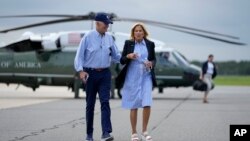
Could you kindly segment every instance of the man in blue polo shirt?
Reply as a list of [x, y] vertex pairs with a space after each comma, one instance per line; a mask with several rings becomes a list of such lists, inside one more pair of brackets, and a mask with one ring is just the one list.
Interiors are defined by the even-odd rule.
[[113, 37], [110, 34], [106, 33], [109, 25], [113, 23], [107, 14], [103, 13], [97, 13], [95, 18], [96, 24], [96, 29], [93, 30], [87, 33], [82, 39], [76, 54], [74, 63], [76, 72], [79, 72], [80, 78], [85, 83], [86, 91], [86, 118], [87, 134], [86, 141], [93, 141], [93, 133], [94, 127], [93, 129], [94, 112], [96, 99], [96, 95], [98, 92], [101, 106], [101, 116], [102, 134], [101, 141], [111, 141], [115, 138], [109, 134], [112, 132], [112, 127], [110, 118], [111, 116], [110, 106], [109, 104], [111, 84], [111, 73], [109, 69], [111, 64], [111, 60], [118, 63], [121, 56], [116, 45], [115, 45]]

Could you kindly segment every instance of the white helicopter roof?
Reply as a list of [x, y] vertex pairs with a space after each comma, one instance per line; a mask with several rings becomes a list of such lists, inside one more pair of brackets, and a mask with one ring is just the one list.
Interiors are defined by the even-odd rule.
[[[24, 33], [23, 34], [16, 42], [22, 41], [23, 40], [40, 41], [42, 45], [45, 50], [51, 50], [60, 48], [63, 50], [68, 50], [75, 51], [77, 48], [81, 40], [81, 38], [90, 30], [80, 30], [78, 31], [64, 31], [55, 33], [41, 34], [35, 34], [29, 31]], [[119, 50], [122, 51], [124, 43], [124, 41], [130, 38], [130, 34], [126, 33], [118, 32], [108, 32], [109, 35], [110, 33], [113, 37], [114, 36], [116, 44]], [[171, 51], [170, 52], [174, 50], [173, 48], [167, 47], [165, 43], [159, 40], [153, 39], [154, 38], [148, 38], [155, 43], [156, 49], [155, 47], [156, 52], [169, 51]]]

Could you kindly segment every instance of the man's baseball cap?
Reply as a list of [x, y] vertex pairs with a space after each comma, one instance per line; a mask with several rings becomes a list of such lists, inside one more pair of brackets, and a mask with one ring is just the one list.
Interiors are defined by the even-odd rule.
[[114, 24], [113, 23], [108, 14], [104, 13], [97, 13], [95, 17], [95, 21], [100, 21], [106, 24], [106, 25], [110, 24]]

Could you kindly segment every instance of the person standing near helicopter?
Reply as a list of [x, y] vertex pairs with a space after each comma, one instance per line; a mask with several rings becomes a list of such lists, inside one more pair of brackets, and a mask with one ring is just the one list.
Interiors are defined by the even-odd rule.
[[86, 120], [87, 132], [86, 141], [93, 141], [93, 135], [94, 127], [93, 129], [94, 112], [96, 99], [96, 95], [98, 92], [101, 105], [101, 118], [102, 132], [101, 141], [110, 141], [114, 140], [113, 136], [109, 134], [112, 132], [112, 126], [110, 118], [111, 118], [111, 112], [109, 103], [111, 86], [111, 73], [109, 69], [111, 62], [111, 57], [114, 62], [120, 63], [120, 54], [112, 36], [110, 34], [106, 33], [109, 25], [113, 23], [112, 21], [106, 13], [97, 13], [95, 17], [96, 29], [93, 30], [87, 33], [82, 39], [76, 54], [74, 63], [75, 69], [79, 73], [80, 77], [85, 85], [86, 91]]
[[116, 80], [118, 84], [118, 86], [122, 88], [121, 90], [122, 98], [122, 107], [130, 110], [130, 119], [132, 130], [131, 141], [139, 141], [140, 139], [136, 129], [138, 108], [143, 108], [143, 124], [141, 136], [143, 140], [152, 141], [152, 138], [147, 131], [147, 128], [150, 116], [152, 101], [152, 90], [153, 86], [156, 86], [156, 81], [154, 71], [154, 67], [156, 62], [155, 51], [155, 43], [147, 39], [148, 33], [146, 29], [142, 23], [137, 23], [132, 27], [131, 32], [131, 39], [126, 41], [123, 50], [121, 60], [121, 64], [126, 64], [122, 70], [119, 74]]
[[217, 75], [217, 70], [214, 62], [213, 61], [214, 57], [211, 53], [208, 57], [208, 60], [207, 61], [203, 63], [202, 68], [202, 74], [201, 78], [207, 85], [207, 90], [205, 92], [203, 100], [203, 103], [208, 103], [208, 100], [207, 99], [209, 91], [212, 89], [213, 82], [212, 79], [214, 79]]

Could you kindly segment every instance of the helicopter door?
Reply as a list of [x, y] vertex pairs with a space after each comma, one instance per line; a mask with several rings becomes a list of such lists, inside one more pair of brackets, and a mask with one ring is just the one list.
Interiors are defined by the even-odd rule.
[[173, 52], [169, 51], [164, 51], [166, 52], [162, 52], [156, 53], [157, 62], [156, 66], [156, 70], [155, 70], [157, 82], [159, 86], [164, 87], [170, 86], [174, 86], [178, 87], [181, 84], [183, 76], [183, 70], [182, 68], [176, 59], [176, 58], [173, 54]]
[[0, 82], [2, 82], [7, 83], [7, 84], [12, 82], [10, 77], [13, 76], [13, 53], [14, 52], [10, 51], [3, 52], [5, 51], [1, 52], [0, 53]]

